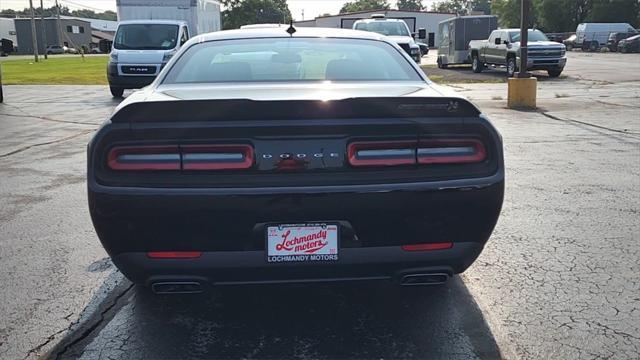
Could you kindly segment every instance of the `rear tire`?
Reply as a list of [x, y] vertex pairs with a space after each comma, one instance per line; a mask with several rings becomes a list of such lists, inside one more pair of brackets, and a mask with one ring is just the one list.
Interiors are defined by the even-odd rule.
[[511, 56], [507, 58], [507, 73], [508, 77], [514, 77], [516, 72], [518, 71], [516, 62], [516, 58], [513, 56]]
[[480, 61], [478, 56], [477, 54], [473, 54], [472, 57], [472, 69], [474, 73], [481, 73], [484, 67], [484, 64]]
[[599, 43], [596, 41], [592, 41], [589, 45], [589, 51], [594, 52], [598, 51], [599, 49]]
[[549, 77], [554, 78], [556, 78], [560, 76], [563, 70], [564, 69], [551, 69], [547, 70]]
[[124, 88], [118, 87], [110, 86], [110, 91], [113, 97], [120, 98], [122, 97], [124, 92]]

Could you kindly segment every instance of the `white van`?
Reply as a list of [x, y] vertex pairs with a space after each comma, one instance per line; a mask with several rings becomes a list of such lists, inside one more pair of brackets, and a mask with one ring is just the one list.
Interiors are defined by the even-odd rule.
[[580, 47], [584, 50], [594, 51], [598, 51], [602, 46], [606, 46], [610, 34], [614, 32], [635, 32], [635, 29], [630, 25], [626, 23], [582, 23], [577, 26], [576, 35], [575, 47]]
[[186, 22], [165, 20], [141, 20], [137, 21], [127, 21], [119, 22], [107, 69], [107, 75], [111, 92], [114, 97], [120, 97], [125, 89], [144, 87], [152, 82], [165, 64], [189, 38], [189, 31]]
[[121, 97], [125, 89], [141, 88], [151, 83], [169, 60], [191, 36], [220, 30], [221, 26], [220, 9], [220, 2], [216, 0], [117, 0], [117, 11], [119, 23], [110, 53], [110, 59], [107, 69], [107, 77], [109, 82], [111, 93], [114, 97]]

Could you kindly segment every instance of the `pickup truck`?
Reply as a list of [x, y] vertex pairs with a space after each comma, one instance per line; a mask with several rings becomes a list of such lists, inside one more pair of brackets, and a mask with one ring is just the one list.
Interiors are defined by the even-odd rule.
[[[473, 72], [480, 73], [486, 65], [498, 66], [506, 66], [508, 76], [513, 77], [520, 67], [520, 29], [499, 29], [492, 32], [488, 40], [474, 40], [469, 43], [469, 54]], [[565, 45], [550, 41], [541, 31], [528, 29], [528, 49], [527, 70], [546, 70], [550, 77], [558, 77], [562, 72], [567, 62]]]

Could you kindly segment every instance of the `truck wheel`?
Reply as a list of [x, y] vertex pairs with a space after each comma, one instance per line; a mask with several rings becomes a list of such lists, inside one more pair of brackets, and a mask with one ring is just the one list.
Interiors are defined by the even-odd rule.
[[592, 41], [589, 46], [589, 51], [594, 52], [598, 51], [599, 49], [599, 43], [596, 41]]
[[512, 56], [511, 55], [508, 59], [507, 57], [507, 73], [508, 77], [514, 77], [516, 72], [518, 71], [516, 63], [516, 58]]
[[113, 97], [119, 98], [123, 96], [124, 90], [123, 88], [118, 87], [110, 86], [110, 91]]
[[555, 78], [559, 77], [563, 70], [564, 69], [550, 69], [548, 70], [547, 70], [549, 77]]
[[472, 69], [474, 73], [478, 73], [482, 72], [484, 65], [479, 59], [478, 55], [477, 54], [473, 54], [472, 57]]
[[438, 56], [437, 63], [437, 67], [440, 69], [442, 69], [442, 65], [441, 60]]

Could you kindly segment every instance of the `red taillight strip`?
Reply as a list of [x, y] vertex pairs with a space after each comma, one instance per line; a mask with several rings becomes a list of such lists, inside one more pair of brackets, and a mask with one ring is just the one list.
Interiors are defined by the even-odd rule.
[[353, 166], [386, 166], [409, 165], [416, 164], [416, 141], [364, 141], [350, 143], [347, 148], [347, 152], [349, 164]]
[[445, 164], [482, 162], [486, 157], [486, 151], [482, 142], [475, 139], [434, 139], [428, 140], [420, 141], [417, 151], [417, 160], [419, 164]]
[[424, 243], [418, 244], [402, 245], [402, 249], [406, 251], [425, 251], [442, 250], [449, 249], [453, 247], [453, 242], [443, 242], [441, 243]]
[[149, 258], [158, 259], [190, 259], [197, 258], [201, 257], [202, 253], [201, 251], [157, 251], [153, 252], [148, 252], [147, 255]]
[[182, 168], [185, 170], [224, 170], [247, 169], [253, 166], [254, 158], [254, 154], [253, 147], [249, 145], [233, 145], [224, 144], [220, 145], [190, 145], [181, 147], [182, 153]]
[[107, 157], [107, 163], [109, 167], [114, 170], [180, 170], [181, 162], [179, 150], [178, 146], [124, 146], [122, 147], [115, 147], [110, 150]]

